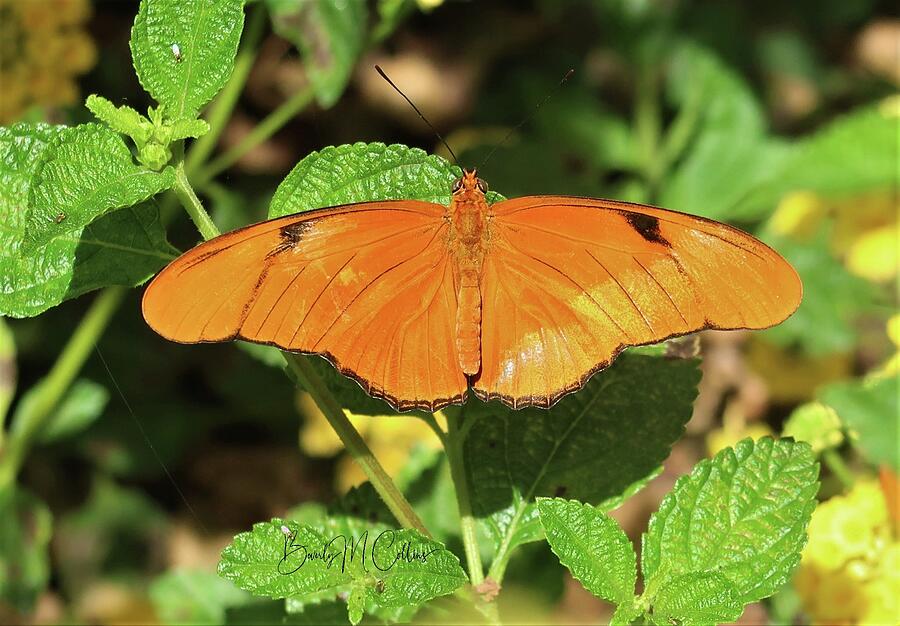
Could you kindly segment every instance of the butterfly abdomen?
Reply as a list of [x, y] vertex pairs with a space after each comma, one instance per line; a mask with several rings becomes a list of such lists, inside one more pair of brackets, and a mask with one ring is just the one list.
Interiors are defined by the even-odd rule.
[[481, 319], [482, 307], [479, 280], [479, 272], [475, 269], [464, 269], [460, 273], [456, 327], [456, 336], [459, 364], [465, 375], [475, 375], [480, 371], [481, 361]]

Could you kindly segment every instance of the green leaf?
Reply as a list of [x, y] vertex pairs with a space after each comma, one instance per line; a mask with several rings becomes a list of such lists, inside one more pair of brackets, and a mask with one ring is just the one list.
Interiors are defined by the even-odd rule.
[[266, 0], [275, 32], [296, 46], [302, 55], [305, 67], [319, 103], [322, 107], [330, 107], [339, 99], [349, 81], [354, 66], [366, 43], [366, 33], [368, 14], [365, 0], [344, 0], [337, 2], [330, 0], [308, 0], [302, 3], [291, 0]]
[[653, 617], [664, 623], [672, 623], [676, 619], [680, 624], [691, 625], [712, 625], [736, 621], [743, 613], [743, 604], [735, 595], [732, 584], [726, 577], [717, 572], [683, 574], [669, 581], [660, 590], [653, 603]]
[[864, 280], [851, 274], [829, 251], [827, 233], [823, 231], [812, 240], [799, 242], [791, 238], [768, 238], [767, 242], [780, 252], [797, 271], [803, 283], [803, 299], [797, 311], [783, 323], [764, 331], [766, 339], [783, 346], [800, 345], [807, 354], [822, 355], [852, 350], [856, 342], [857, 332], [854, 324], [861, 313], [873, 306], [873, 288]]
[[887, 107], [871, 106], [860, 108], [835, 119], [807, 138], [793, 146], [789, 155], [758, 190], [745, 201], [746, 210], [754, 211], [758, 208], [769, 210], [786, 193], [796, 190], [813, 191], [829, 198], [847, 197], [871, 190], [892, 188], [900, 177], [900, 166], [896, 157], [896, 117], [891, 117]]
[[594, 595], [617, 604], [628, 603], [633, 599], [636, 580], [636, 558], [631, 543], [616, 521], [587, 504], [572, 500], [540, 498], [537, 502], [541, 523], [550, 546], [561, 562], [584, 587]]
[[831, 384], [825, 388], [818, 394], [821, 401], [835, 410], [841, 419], [858, 437], [858, 446], [872, 463], [889, 465], [896, 471], [900, 471], [898, 444], [900, 437], [898, 431], [900, 388], [900, 382], [895, 375], [868, 381], [850, 381]]
[[149, 140], [152, 127], [151, 121], [132, 108], [124, 105], [118, 107], [110, 101], [93, 93], [86, 100], [86, 107], [100, 120], [104, 122], [114, 131], [132, 137], [139, 145]]
[[517, 544], [541, 538], [541, 530], [533, 500], [539, 496], [562, 496], [596, 504], [617, 497], [657, 468], [667, 456], [691, 415], [700, 375], [696, 360], [676, 360], [626, 353], [610, 368], [596, 375], [580, 392], [567, 396], [549, 410], [534, 408], [512, 411], [497, 403], [467, 406], [467, 412], [478, 409], [478, 417], [465, 441], [464, 454], [471, 476], [473, 509], [486, 522], [497, 550], [507, 551]]
[[149, 589], [149, 594], [157, 616], [163, 624], [224, 624], [227, 607], [248, 603], [251, 596], [246, 592], [236, 588], [231, 582], [224, 580], [211, 572], [183, 570], [172, 570], [154, 580]]
[[135, 69], [142, 85], [164, 108], [171, 119], [195, 118], [202, 107], [216, 95], [231, 75], [244, 21], [244, 0], [142, 0], [132, 29], [130, 45]]
[[[763, 438], [756, 442], [746, 439], [695, 466], [690, 475], [680, 478], [650, 520], [649, 528], [643, 538], [642, 567], [648, 595], [654, 600], [653, 590], [663, 590], [684, 575], [720, 574], [728, 580], [736, 600], [743, 605], [769, 596], [786, 582], [800, 558], [800, 552], [806, 541], [806, 528], [816, 503], [818, 466], [808, 445], [801, 442]], [[686, 605], [699, 600], [685, 599]], [[722, 604], [711, 598], [712, 606]], [[709, 582], [712, 591], [717, 586]]]
[[172, 186], [174, 182], [174, 170], [170, 168], [157, 172], [134, 164], [131, 153], [120, 136], [108, 128], [94, 123], [62, 130], [57, 139], [43, 151], [40, 165], [31, 188], [29, 208], [22, 253], [30, 254], [56, 237], [77, 231], [111, 210], [135, 205]]
[[739, 212], [740, 204], [748, 193], [777, 173], [787, 153], [787, 146], [766, 137], [764, 115], [751, 89], [736, 72], [727, 66], [710, 51], [694, 43], [684, 42], [674, 51], [667, 80], [669, 98], [688, 116], [695, 118], [692, 136], [684, 157], [662, 185], [658, 201], [663, 206], [721, 220], [752, 216], [747, 210]]
[[415, 7], [415, 0], [378, 0], [377, 6], [378, 18], [378, 22], [373, 31], [372, 37], [374, 41], [381, 41], [395, 31], [401, 22], [412, 12]]
[[797, 407], [790, 415], [783, 429], [782, 436], [809, 443], [814, 453], [819, 454], [824, 451], [839, 446], [844, 440], [841, 421], [834, 409], [819, 402], [810, 402]]
[[381, 525], [365, 524], [351, 518], [333, 517], [318, 521], [315, 525], [304, 525], [276, 518], [269, 522], [255, 524], [252, 531], [239, 534], [223, 552], [219, 567], [220, 575], [256, 595], [277, 598], [296, 597], [302, 602], [306, 599], [320, 600], [327, 595], [350, 594], [354, 587], [362, 587], [366, 602], [382, 608], [417, 607], [432, 599], [452, 592], [467, 580], [457, 558], [438, 542], [424, 538], [413, 530], [391, 530]]
[[[429, 155], [422, 150], [398, 144], [359, 143], [324, 148], [310, 154], [298, 163], [279, 186], [271, 202], [268, 215], [270, 219], [307, 210], [363, 201], [409, 199], [449, 205], [453, 182], [461, 176], [461, 169], [436, 155]], [[498, 194], [492, 192], [487, 196], [490, 203], [504, 198]]]
[[37, 598], [46, 587], [49, 579], [49, 560], [48, 549], [52, 531], [52, 516], [47, 506], [28, 491], [18, 487], [11, 487], [0, 491], [0, 604], [7, 604], [26, 614], [31, 612]]
[[209, 124], [205, 120], [199, 119], [180, 119], [173, 122], [171, 126], [171, 136], [170, 141], [177, 141], [188, 138], [198, 138], [209, 132], [210, 128]]
[[[99, 384], [85, 379], [79, 379], [73, 383], [47, 423], [41, 431], [38, 440], [43, 443], [50, 443], [72, 435], [88, 427], [90, 423], [97, 419], [103, 411], [109, 399], [109, 393], [106, 388]], [[23, 396], [19, 406], [20, 411], [30, 399], [29, 395], [40, 389], [39, 383]]]
[[9, 128], [0, 128], [0, 314], [16, 317], [34, 316], [67, 299], [76, 297], [91, 290], [114, 284], [132, 286], [141, 283], [176, 256], [177, 251], [167, 243], [156, 204], [148, 203], [106, 215], [85, 228], [56, 238], [34, 255], [26, 257], [19, 254], [25, 228], [31, 180], [43, 149], [59, 134], [60, 129], [41, 124], [35, 125], [19, 124]]

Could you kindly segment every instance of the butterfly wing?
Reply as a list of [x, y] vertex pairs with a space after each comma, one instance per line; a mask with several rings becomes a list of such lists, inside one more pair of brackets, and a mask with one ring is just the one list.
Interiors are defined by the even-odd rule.
[[803, 289], [794, 269], [772, 249], [744, 232], [715, 221], [643, 205], [575, 197], [535, 196], [503, 201], [492, 206], [489, 221], [491, 247], [484, 263], [482, 283], [482, 371], [472, 387], [481, 399], [500, 399], [514, 408], [531, 405], [549, 406], [565, 394], [581, 387], [593, 373], [609, 365], [623, 347], [647, 344], [704, 329], [761, 329], [784, 321], [798, 307]]
[[368, 202], [302, 213], [256, 224], [212, 239], [190, 250], [164, 269], [147, 288], [143, 300], [143, 315], [151, 327], [163, 337], [182, 343], [212, 342], [242, 339], [299, 352], [321, 354], [347, 375], [357, 380], [367, 392], [399, 409], [426, 408], [431, 410], [464, 399], [468, 383], [457, 366], [454, 338], [456, 301], [446, 239], [449, 227], [441, 205], [415, 201]]

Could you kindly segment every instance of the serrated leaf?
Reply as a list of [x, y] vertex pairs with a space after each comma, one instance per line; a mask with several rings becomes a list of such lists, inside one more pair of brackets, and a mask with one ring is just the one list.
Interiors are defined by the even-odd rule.
[[149, 588], [149, 594], [157, 616], [163, 624], [224, 624], [227, 607], [248, 603], [249, 594], [211, 572], [184, 570], [178, 569], [167, 572], [153, 581]]
[[758, 440], [746, 439], [695, 466], [690, 475], [680, 478], [650, 520], [649, 528], [643, 538], [642, 567], [647, 589], [661, 589], [680, 576], [688, 574], [718, 573], [726, 577], [735, 593], [735, 598], [743, 605], [769, 596], [786, 582], [800, 558], [800, 552], [806, 541], [806, 528], [816, 503], [818, 466], [808, 444], [766, 437]]
[[425, 538], [410, 529], [392, 530], [380, 525], [364, 524], [347, 517], [331, 517], [309, 526], [279, 519], [256, 524], [251, 532], [240, 533], [223, 552], [218, 574], [254, 594], [275, 598], [298, 597], [301, 601], [309, 596], [321, 599], [325, 593], [347, 594], [356, 586], [364, 586], [366, 602], [385, 608], [416, 607], [436, 597], [450, 593], [467, 580], [457, 558], [438, 542]]
[[[380, 200], [410, 199], [449, 205], [453, 182], [461, 176], [461, 169], [436, 155], [429, 155], [422, 150], [398, 144], [360, 143], [328, 147], [312, 153], [298, 163], [279, 186], [271, 202], [268, 215], [269, 219], [307, 210], [349, 203]], [[498, 194], [489, 191], [488, 200], [493, 203], [503, 198]]]
[[109, 128], [95, 124], [87, 124], [62, 130], [55, 141], [43, 151], [29, 197], [29, 210], [21, 254], [31, 254], [57, 237], [77, 231], [109, 211], [138, 204], [171, 187], [174, 182], [174, 170], [170, 167], [158, 172], [134, 164], [131, 153], [121, 137]]
[[743, 603], [736, 598], [730, 581], [721, 574], [713, 572], [687, 574], [675, 577], [661, 588], [653, 603], [653, 616], [658, 620], [666, 620], [662, 623], [670, 623], [674, 620], [686, 626], [710, 626], [737, 620], [743, 612]]
[[616, 521], [587, 504], [572, 500], [541, 498], [537, 503], [541, 523], [550, 546], [561, 562], [586, 589], [596, 596], [618, 604], [627, 603], [633, 599], [636, 580], [636, 558], [631, 543]]
[[896, 471], [900, 471], [900, 455], [898, 451], [900, 411], [900, 383], [896, 375], [870, 381], [854, 381], [835, 383], [825, 388], [818, 394], [821, 401], [834, 409], [840, 418], [858, 437], [858, 446], [872, 463], [889, 465]]
[[789, 150], [785, 144], [766, 137], [764, 115], [752, 91], [737, 72], [727, 66], [709, 50], [691, 42], [684, 42], [674, 51], [667, 83], [670, 99], [680, 107], [694, 107], [697, 118], [694, 135], [682, 160], [662, 184], [658, 201], [663, 206], [721, 220], [754, 217], [741, 203], [749, 193], [777, 173]]
[[48, 549], [52, 531], [52, 516], [48, 507], [25, 489], [13, 486], [0, 491], [0, 604], [7, 604], [26, 614], [31, 612], [38, 597], [46, 587], [50, 574]]
[[[38, 440], [43, 443], [50, 443], [74, 434], [84, 429], [101, 415], [109, 399], [109, 391], [101, 385], [92, 381], [84, 379], [79, 379], [74, 382], [41, 431]], [[26, 393], [20, 402], [20, 411], [30, 400], [28, 395], [40, 389], [40, 383]]]
[[113, 131], [133, 137], [138, 144], [148, 141], [150, 135], [150, 121], [133, 108], [123, 105], [117, 106], [102, 96], [94, 94], [88, 96], [85, 105], [99, 120], [106, 123]]
[[19, 124], [9, 128], [0, 128], [0, 314], [16, 317], [34, 316], [67, 299], [76, 297], [91, 290], [114, 284], [132, 286], [140, 283], [176, 256], [177, 251], [167, 243], [156, 205], [147, 203], [107, 215], [85, 228], [55, 239], [33, 256], [24, 257], [19, 253], [24, 234], [31, 180], [43, 150], [60, 133], [60, 128], [43, 125]]
[[130, 44], [135, 69], [142, 85], [166, 109], [166, 113], [171, 119], [195, 118], [202, 107], [216, 95], [231, 75], [244, 21], [244, 0], [142, 0], [132, 29]]
[[533, 499], [539, 496], [564, 496], [595, 504], [617, 496], [658, 467], [669, 454], [671, 445], [678, 439], [691, 415], [700, 375], [696, 360], [676, 360], [626, 353], [610, 368], [598, 374], [579, 392], [566, 397], [549, 410], [534, 408], [512, 411], [496, 403], [485, 405], [471, 404], [466, 410], [478, 410], [481, 415], [471, 429], [464, 446], [466, 464], [471, 471], [473, 509], [488, 525], [496, 549], [538, 539], [542, 535]]
[[324, 107], [330, 107], [339, 99], [349, 80], [354, 66], [366, 43], [366, 33], [368, 14], [365, 0], [308, 0], [302, 3], [291, 0], [267, 0], [275, 32], [297, 46], [303, 58], [305, 68], [315, 91], [319, 104]]
[[209, 132], [210, 128], [209, 124], [205, 120], [199, 119], [179, 119], [172, 122], [171, 131], [171, 141], [177, 141], [188, 138], [198, 138]]

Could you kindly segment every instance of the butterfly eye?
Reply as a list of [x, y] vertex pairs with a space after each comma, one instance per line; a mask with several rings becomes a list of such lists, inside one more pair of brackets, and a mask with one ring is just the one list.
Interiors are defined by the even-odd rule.
[[459, 179], [454, 182], [452, 189], [452, 192], [455, 193], [461, 190], [463, 185], [463, 183], [462, 179]]
[[478, 190], [482, 193], [486, 193], [488, 190], [488, 184], [483, 180], [479, 178], [478, 180], [477, 178], [477, 186]]

